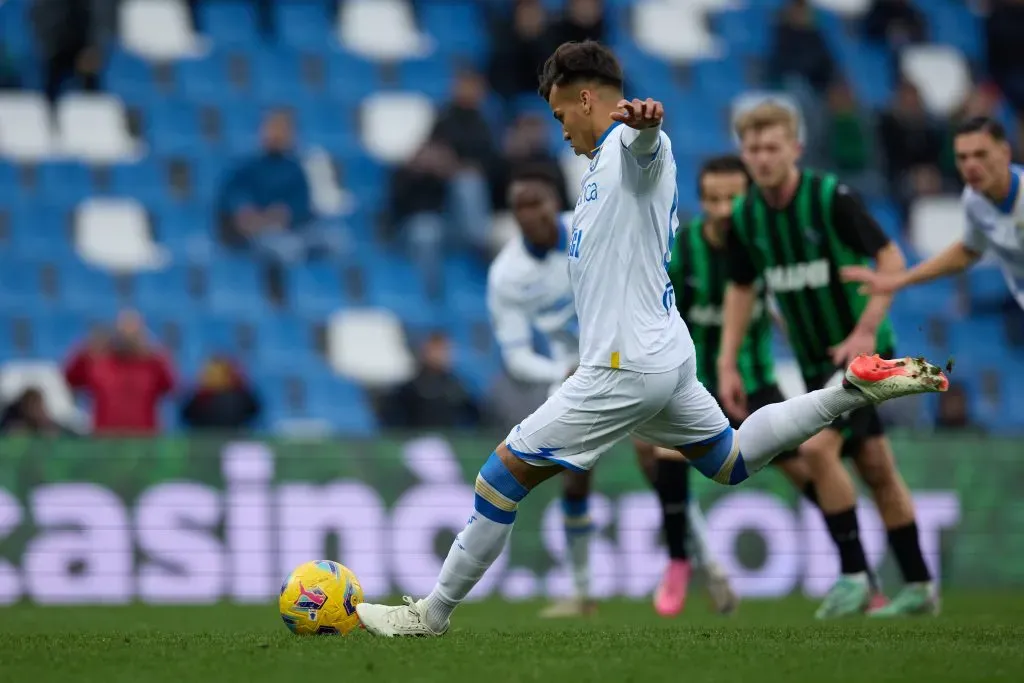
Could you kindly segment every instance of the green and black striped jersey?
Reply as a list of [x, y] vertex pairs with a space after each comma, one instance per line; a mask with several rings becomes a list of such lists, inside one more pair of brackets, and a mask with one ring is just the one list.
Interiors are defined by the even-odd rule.
[[[864, 207], [834, 175], [803, 171], [797, 191], [787, 207], [778, 210], [771, 207], [756, 187], [752, 187], [746, 196], [736, 202], [729, 239], [729, 278], [741, 284], [750, 284], [763, 277], [778, 304], [787, 326], [788, 337], [805, 379], [834, 373], [835, 369], [828, 350], [843, 341], [853, 330], [869, 299], [859, 292], [860, 284], [841, 282], [837, 271], [844, 266], [867, 264], [890, 240]], [[887, 318], [878, 329], [876, 347], [880, 353], [891, 353], [896, 343], [891, 322]]]
[[[715, 392], [717, 387], [716, 361], [720, 345], [724, 294], [728, 282], [727, 249], [713, 247], [706, 239], [703, 229], [703, 218], [698, 216], [678, 230], [672, 247], [669, 274], [676, 296], [676, 305], [691, 334], [695, 344], [698, 378], [710, 391]], [[758, 297], [751, 323], [738, 355], [738, 365], [747, 394], [754, 393], [775, 383], [770, 321], [764, 288], [758, 279]]]

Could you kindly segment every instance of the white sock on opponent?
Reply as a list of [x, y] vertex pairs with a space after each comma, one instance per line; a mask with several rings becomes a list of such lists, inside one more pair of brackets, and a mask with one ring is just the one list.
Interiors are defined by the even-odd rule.
[[709, 540], [709, 529], [699, 504], [695, 499], [691, 498], [688, 504], [687, 517], [692, 545], [691, 550], [696, 563], [707, 571], [718, 566], [711, 550]]
[[476, 480], [474, 512], [463, 531], [456, 537], [443, 564], [437, 583], [426, 600], [427, 609], [424, 619], [431, 629], [439, 632], [444, 630], [455, 607], [462, 602], [501, 553], [512, 531], [518, 503], [529, 492], [514, 477], [496, 454], [492, 453], [482, 468]]

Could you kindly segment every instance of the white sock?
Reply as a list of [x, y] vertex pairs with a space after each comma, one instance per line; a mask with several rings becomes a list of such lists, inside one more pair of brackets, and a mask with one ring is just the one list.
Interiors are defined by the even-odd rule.
[[452, 612], [466, 597], [501, 553], [512, 531], [518, 504], [529, 492], [514, 477], [496, 453], [492, 453], [478, 474], [475, 485], [474, 510], [465, 527], [454, 541], [444, 562], [435, 587], [426, 599], [426, 613], [423, 617], [427, 627], [439, 632], [445, 630]]
[[427, 598], [427, 612], [425, 619], [428, 626], [437, 631], [443, 630], [456, 606], [461, 603], [501, 553], [512, 531], [514, 524], [504, 524], [490, 520], [478, 514], [474, 514], [467, 525], [454, 541], [444, 562], [435, 587]]
[[752, 413], [737, 430], [744, 463], [750, 474], [763, 468], [778, 454], [796, 447], [825, 428], [844, 413], [870, 405], [870, 400], [859, 392], [837, 387], [832, 387], [803, 394], [779, 403], [769, 404]]
[[718, 568], [710, 548], [709, 539], [709, 530], [706, 521], [698, 502], [692, 497], [688, 504], [687, 516], [693, 555], [696, 562], [708, 572]]

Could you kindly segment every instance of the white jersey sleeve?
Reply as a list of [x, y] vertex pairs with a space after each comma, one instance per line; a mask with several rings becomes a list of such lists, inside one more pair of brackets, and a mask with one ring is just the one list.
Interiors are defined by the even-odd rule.
[[621, 150], [623, 158], [622, 169], [623, 179], [629, 187], [641, 193], [650, 191], [658, 185], [664, 167], [667, 147], [663, 142], [667, 136], [660, 127], [641, 130], [626, 128], [621, 135]]
[[500, 349], [505, 366], [511, 376], [523, 382], [547, 383], [558, 382], [564, 379], [568, 369], [561, 361], [540, 355], [533, 348], [533, 330], [531, 312], [508, 289], [499, 268], [491, 271], [488, 283], [487, 304], [495, 337]]

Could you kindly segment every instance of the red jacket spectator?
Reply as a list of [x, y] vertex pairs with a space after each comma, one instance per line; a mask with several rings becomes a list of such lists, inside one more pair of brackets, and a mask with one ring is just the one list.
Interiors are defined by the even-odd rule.
[[135, 315], [122, 315], [118, 323], [118, 331], [111, 343], [92, 344], [75, 352], [66, 366], [65, 375], [71, 388], [90, 393], [93, 400], [93, 421], [94, 433], [102, 435], [152, 435], [158, 432], [158, 401], [171, 391], [174, 385], [173, 372], [170, 361], [161, 353], [147, 346], [142, 337], [140, 320]]

